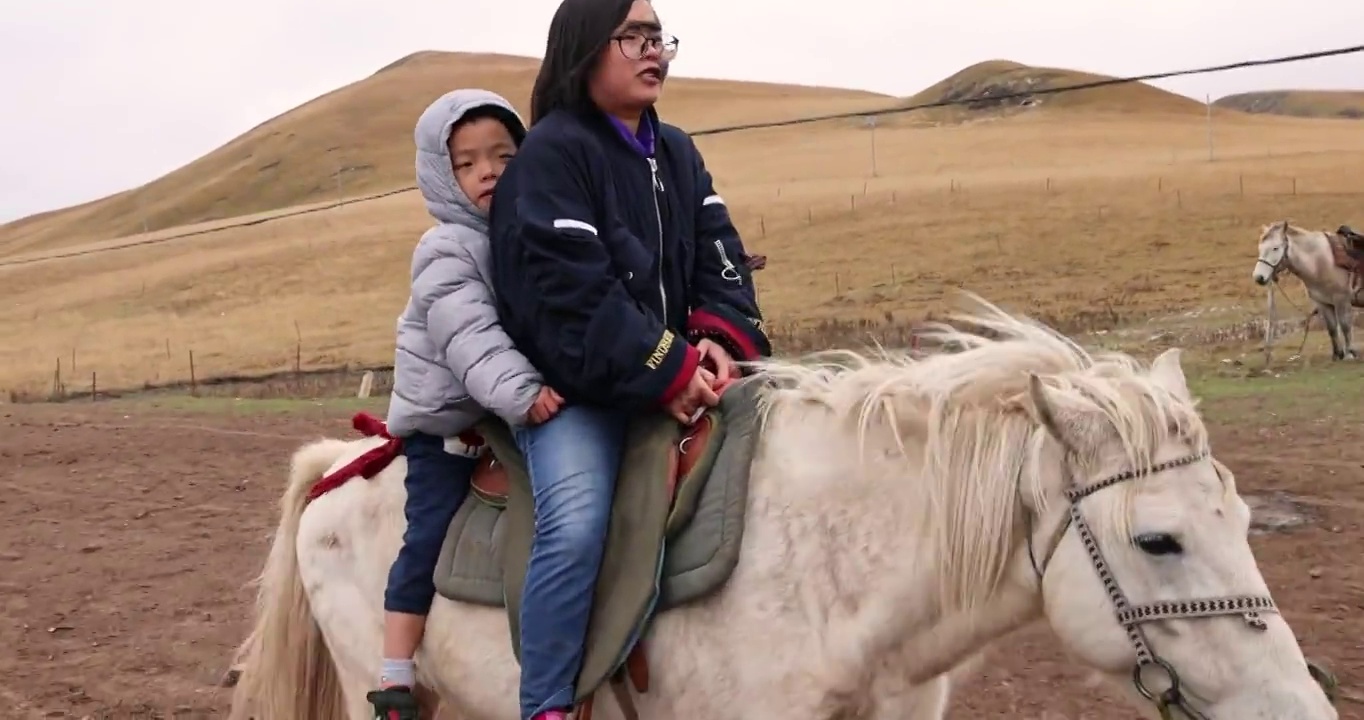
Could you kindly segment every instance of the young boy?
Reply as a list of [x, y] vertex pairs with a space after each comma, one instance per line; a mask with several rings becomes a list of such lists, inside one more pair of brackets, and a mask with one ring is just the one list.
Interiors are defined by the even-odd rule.
[[513, 426], [542, 423], [557, 413], [563, 401], [501, 330], [487, 278], [489, 259], [488, 213], [495, 184], [526, 133], [522, 121], [505, 99], [485, 90], [465, 89], [447, 93], [426, 108], [415, 128], [417, 180], [428, 210], [438, 223], [423, 235], [413, 254], [410, 299], [398, 322], [394, 384], [387, 421], [389, 433], [402, 438], [407, 464], [405, 512], [407, 527], [399, 553], [391, 568], [385, 595], [384, 645], [379, 690], [368, 694], [377, 719], [418, 720], [413, 660], [435, 592], [433, 581], [434, 568], [449, 523], [467, 495], [479, 448], [467, 442], [472, 424], [491, 411]]

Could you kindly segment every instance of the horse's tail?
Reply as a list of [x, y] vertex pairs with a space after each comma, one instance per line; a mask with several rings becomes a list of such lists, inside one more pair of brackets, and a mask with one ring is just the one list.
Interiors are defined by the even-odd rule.
[[344, 440], [324, 439], [303, 446], [293, 454], [288, 485], [280, 502], [280, 521], [263, 570], [255, 582], [258, 586], [254, 623], [248, 638], [238, 650], [233, 666], [239, 669], [229, 720], [297, 720], [347, 717], [340, 679], [321, 632], [313, 616], [300, 575], [295, 541], [309, 492], [332, 464], [354, 446]]

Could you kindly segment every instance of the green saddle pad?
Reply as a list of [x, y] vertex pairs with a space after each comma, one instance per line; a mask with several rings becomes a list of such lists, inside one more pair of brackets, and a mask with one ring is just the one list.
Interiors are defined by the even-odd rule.
[[[691, 475], [678, 484], [675, 504], [666, 480], [673, 471], [671, 450], [683, 436], [680, 424], [660, 412], [633, 421], [614, 496], [607, 544], [597, 582], [583, 664], [577, 683], [578, 701], [587, 698], [616, 671], [643, 632], [651, 615], [706, 597], [724, 585], [738, 562], [747, 502], [749, 475], [759, 429], [757, 399], [763, 383], [746, 378], [727, 390], [710, 416], [716, 424], [705, 447], [683, 449], [707, 454]], [[508, 474], [506, 503], [471, 493], [452, 521], [435, 572], [436, 591], [450, 600], [507, 608], [514, 651], [519, 661], [519, 607], [533, 531], [533, 510], [524, 461], [506, 426], [496, 421], [479, 427]]]

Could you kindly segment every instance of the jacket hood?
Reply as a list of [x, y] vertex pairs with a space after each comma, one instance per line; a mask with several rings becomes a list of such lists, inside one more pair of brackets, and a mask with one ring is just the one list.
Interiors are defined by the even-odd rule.
[[438, 222], [471, 226], [487, 232], [487, 215], [475, 206], [459, 187], [455, 179], [448, 144], [453, 127], [465, 114], [476, 108], [491, 106], [503, 111], [500, 115], [518, 145], [525, 136], [525, 124], [510, 104], [498, 94], [483, 89], [460, 89], [446, 93], [427, 107], [418, 120], [414, 133], [416, 148], [416, 167], [417, 183], [429, 212]]

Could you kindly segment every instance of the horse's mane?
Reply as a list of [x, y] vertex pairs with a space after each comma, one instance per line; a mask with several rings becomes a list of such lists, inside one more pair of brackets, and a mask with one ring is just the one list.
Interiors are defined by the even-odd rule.
[[1291, 237], [1302, 238], [1327, 234], [1324, 230], [1312, 230], [1292, 224], [1289, 220], [1285, 219], [1264, 227], [1261, 236], [1261, 241], [1276, 229], [1280, 230], [1286, 239]]
[[[863, 458], [869, 438], [890, 435], [907, 461], [921, 456], [919, 479], [932, 526], [924, 531], [934, 542], [941, 573], [942, 602], [946, 608], [972, 608], [992, 594], [1006, 572], [1018, 517], [1018, 491], [1029, 492], [1040, 506], [1047, 476], [1065, 471], [1042, 456], [1047, 432], [1026, 408], [1030, 374], [1036, 374], [1069, 411], [1077, 410], [1105, 421], [1124, 450], [1130, 468], [1148, 467], [1172, 430], [1197, 447], [1207, 447], [1206, 430], [1192, 403], [1174, 396], [1149, 377], [1149, 371], [1131, 356], [1116, 352], [1092, 354], [1048, 326], [1011, 314], [969, 293], [968, 311], [950, 317], [951, 322], [927, 323], [918, 337], [927, 349], [916, 358], [907, 353], [882, 350], [872, 356], [844, 350], [789, 361], [771, 360], [757, 364], [758, 373], [773, 383], [764, 400], [766, 414], [788, 403], [812, 403], [826, 408], [837, 422], [852, 423]], [[1129, 530], [1128, 496], [1136, 484], [1125, 483], [1111, 522], [1095, 523], [1126, 537]], [[1080, 457], [1075, 467], [1081, 482], [1092, 457]]]

